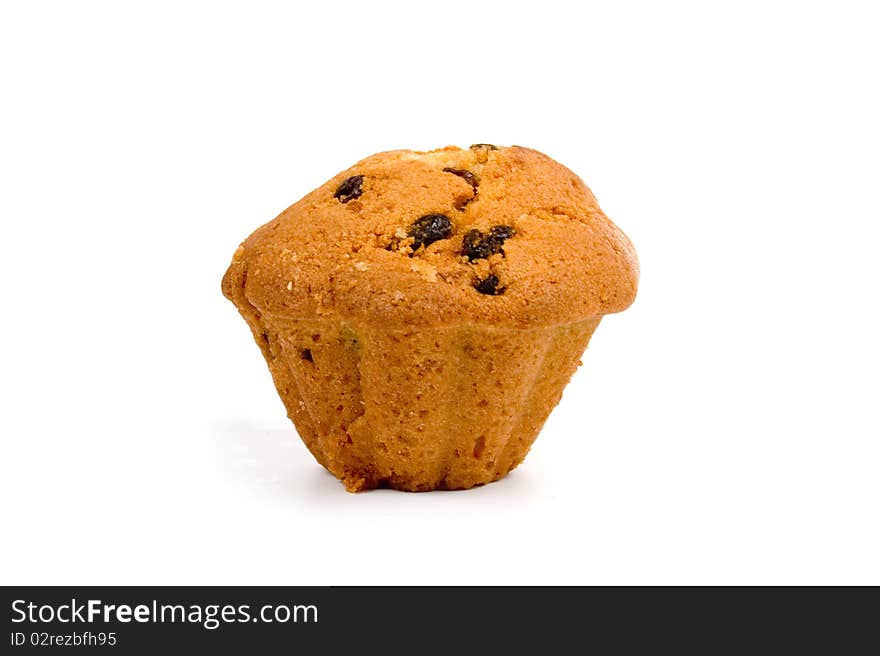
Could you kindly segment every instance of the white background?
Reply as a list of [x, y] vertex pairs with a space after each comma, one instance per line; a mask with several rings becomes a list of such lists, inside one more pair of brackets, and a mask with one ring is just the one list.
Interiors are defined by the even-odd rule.
[[[2, 220], [2, 425], [0, 579], [2, 583], [205, 584], [880, 584], [877, 247], [880, 236], [879, 24], [868, 3], [608, 3], [491, 3], [446, 1], [427, 3], [5, 3], [0, 11], [0, 216]], [[402, 147], [421, 149], [474, 142], [527, 145], [546, 152], [585, 178], [612, 219], [633, 239], [641, 259], [643, 281], [634, 307], [604, 320], [572, 382], [523, 466], [502, 482], [466, 492], [414, 494], [381, 491], [352, 495], [315, 463], [295, 434], [245, 324], [220, 293], [220, 279], [239, 240], [326, 179], [372, 152]]]

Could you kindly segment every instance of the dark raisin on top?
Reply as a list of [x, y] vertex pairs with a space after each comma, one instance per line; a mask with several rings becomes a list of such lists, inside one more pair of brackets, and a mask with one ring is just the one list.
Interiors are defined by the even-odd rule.
[[506, 225], [497, 225], [490, 228], [489, 237], [493, 239], [500, 240], [501, 242], [514, 236], [517, 233], [513, 227]]
[[458, 169], [450, 167], [445, 167], [442, 172], [450, 173], [462, 178], [471, 186], [473, 193], [470, 197], [462, 197], [455, 200], [454, 207], [459, 211], [465, 211], [466, 206], [476, 198], [479, 182], [477, 178], [472, 172], [462, 169]]
[[334, 197], [344, 204], [361, 196], [363, 179], [363, 175], [356, 175], [350, 177], [343, 181], [334, 194]]
[[496, 275], [492, 274], [485, 278], [476, 280], [473, 285], [476, 290], [480, 293], [488, 295], [499, 295], [503, 294], [506, 288], [502, 287], [499, 287], [500, 280]]
[[476, 177], [472, 172], [462, 169], [458, 169], [450, 167], [447, 167], [442, 170], [444, 172], [453, 174], [462, 178], [476, 191], [479, 183]]
[[451, 220], [447, 216], [440, 214], [429, 214], [419, 218], [410, 225], [407, 234], [414, 239], [412, 246], [413, 252], [422, 246], [427, 246], [436, 241], [448, 238], [452, 234], [453, 228]]
[[463, 239], [461, 252], [471, 261], [487, 258], [496, 253], [503, 252], [503, 243], [516, 234], [515, 228], [505, 225], [498, 225], [491, 228], [486, 235], [479, 230], [473, 229], [466, 233]]
[[492, 144], [484, 143], [480, 143], [476, 144], [471, 144], [470, 149], [486, 148], [490, 150], [498, 150], [498, 147]]
[[482, 245], [483, 234], [478, 229], [472, 229], [465, 234], [463, 238], [462, 249], [462, 255], [467, 256], [470, 261], [487, 257], [483, 252]]
[[301, 350], [300, 354], [302, 359], [309, 362], [314, 362], [312, 353], [310, 349], [306, 348]]

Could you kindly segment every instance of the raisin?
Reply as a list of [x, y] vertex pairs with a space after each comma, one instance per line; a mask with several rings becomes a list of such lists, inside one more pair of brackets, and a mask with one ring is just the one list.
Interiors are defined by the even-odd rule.
[[334, 197], [344, 204], [361, 196], [362, 190], [363, 175], [356, 175], [350, 177], [343, 181], [336, 191]]
[[440, 214], [429, 214], [419, 218], [411, 224], [407, 233], [409, 237], [415, 239], [411, 247], [414, 251], [423, 246], [427, 246], [436, 241], [448, 238], [452, 233], [453, 228], [452, 223], [447, 216]]
[[447, 172], [462, 178], [471, 186], [473, 193], [470, 197], [460, 197], [455, 200], [454, 207], [459, 211], [465, 211], [466, 206], [471, 202], [476, 199], [479, 182], [475, 175], [471, 172], [466, 170], [448, 167], [443, 169], [443, 172]]
[[451, 173], [462, 178], [476, 191], [479, 183], [475, 175], [469, 171], [465, 170], [448, 167], [443, 169], [443, 172]]
[[312, 353], [310, 349], [307, 348], [302, 350], [300, 354], [302, 359], [309, 362], [314, 362]]
[[480, 293], [488, 295], [499, 295], [504, 293], [505, 289], [504, 287], [499, 287], [499, 278], [493, 274], [483, 279], [477, 279], [474, 283], [474, 288]]
[[495, 225], [490, 230], [490, 238], [503, 241], [514, 236], [517, 233], [513, 227], [505, 225]]
[[469, 260], [480, 259], [487, 256], [483, 252], [482, 245], [483, 235], [478, 229], [472, 229], [464, 235], [462, 246], [462, 254], [468, 257]]
[[492, 144], [482, 143], [472, 144], [469, 149], [479, 149], [483, 148], [491, 150], [498, 150], [498, 147]]
[[506, 225], [493, 226], [486, 235], [475, 228], [464, 235], [462, 246], [462, 253], [470, 261], [487, 258], [496, 253], [503, 252], [503, 242], [516, 234], [514, 228]]

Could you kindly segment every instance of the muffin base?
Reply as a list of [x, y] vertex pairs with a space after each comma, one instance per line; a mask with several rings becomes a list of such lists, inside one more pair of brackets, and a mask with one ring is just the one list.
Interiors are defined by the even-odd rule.
[[307, 320], [251, 313], [244, 313], [271, 371], [278, 392], [297, 431], [318, 462], [339, 478], [350, 492], [382, 487], [411, 491], [464, 489], [499, 480], [521, 463], [577, 366], [601, 317], [540, 329], [506, 329], [471, 325], [397, 330], [358, 326], [335, 319]]

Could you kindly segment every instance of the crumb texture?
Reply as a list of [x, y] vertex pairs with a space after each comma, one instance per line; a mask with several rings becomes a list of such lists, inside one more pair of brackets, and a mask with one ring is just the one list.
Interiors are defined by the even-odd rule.
[[635, 298], [639, 266], [629, 239], [604, 216], [590, 191], [577, 176], [541, 153], [520, 147], [500, 148], [479, 143], [468, 150], [450, 147], [430, 152], [392, 151], [367, 158], [327, 182], [256, 231], [238, 248], [223, 280], [223, 293], [239, 308], [263, 354], [291, 420], [311, 453], [352, 491], [381, 487], [405, 490], [463, 489], [500, 479], [522, 461], [568, 381], [603, 314], [624, 310]]

